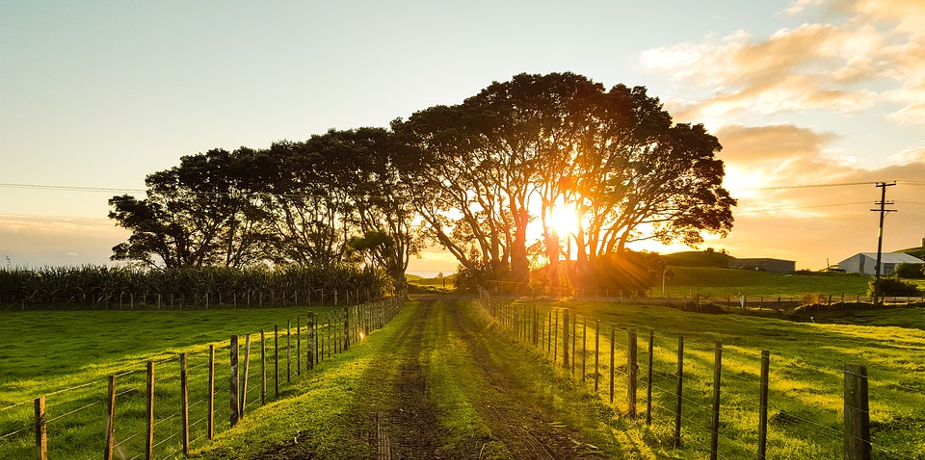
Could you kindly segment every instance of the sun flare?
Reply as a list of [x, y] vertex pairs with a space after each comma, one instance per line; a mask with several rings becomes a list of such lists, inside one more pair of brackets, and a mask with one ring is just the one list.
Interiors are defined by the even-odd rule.
[[551, 211], [548, 223], [549, 227], [557, 233], [561, 237], [576, 233], [578, 229], [579, 223], [578, 217], [574, 208], [559, 202]]

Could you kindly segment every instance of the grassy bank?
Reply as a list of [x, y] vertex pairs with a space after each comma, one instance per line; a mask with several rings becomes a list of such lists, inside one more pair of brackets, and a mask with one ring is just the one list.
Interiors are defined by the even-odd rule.
[[[666, 282], [666, 290], [672, 297], [700, 295], [702, 297], [719, 298], [736, 297], [744, 295], [750, 298], [764, 297], [790, 296], [799, 297], [805, 294], [822, 293], [839, 296], [843, 293], [847, 296], [866, 295], [868, 284], [871, 278], [865, 275], [840, 273], [778, 274], [759, 271], [722, 268], [698, 267], [670, 267], [675, 276]], [[652, 295], [661, 296], [661, 286], [653, 286]]]

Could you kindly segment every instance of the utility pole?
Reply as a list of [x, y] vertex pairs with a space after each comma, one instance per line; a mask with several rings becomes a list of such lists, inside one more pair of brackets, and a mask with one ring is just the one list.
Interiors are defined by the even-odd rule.
[[878, 245], [877, 258], [875, 270], [874, 299], [873, 297], [874, 305], [879, 305], [880, 301], [880, 286], [882, 251], [884, 220], [885, 215], [890, 212], [896, 212], [896, 209], [886, 209], [886, 206], [895, 204], [895, 202], [886, 202], [886, 191], [887, 187], [896, 185], [895, 181], [891, 183], [879, 182], [875, 186], [881, 189], [881, 200], [874, 205], [879, 205], [879, 209], [871, 209], [871, 211], [880, 213]]

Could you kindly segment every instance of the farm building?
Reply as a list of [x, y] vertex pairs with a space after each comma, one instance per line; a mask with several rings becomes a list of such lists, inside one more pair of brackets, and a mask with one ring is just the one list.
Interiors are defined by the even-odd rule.
[[[876, 275], [876, 270], [877, 252], [863, 252], [855, 255], [838, 263], [838, 266], [848, 272], [872, 275]], [[889, 277], [900, 263], [917, 264], [925, 263], [920, 259], [904, 253], [882, 253], [881, 260], [882, 268], [881, 275]]]
[[791, 273], [795, 272], [795, 261], [767, 258], [729, 258], [729, 268], [754, 270], [765, 271], [771, 273]]

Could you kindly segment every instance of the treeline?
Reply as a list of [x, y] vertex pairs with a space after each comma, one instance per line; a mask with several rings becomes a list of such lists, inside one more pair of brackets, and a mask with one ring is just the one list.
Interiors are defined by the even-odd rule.
[[412, 216], [394, 161], [402, 146], [384, 129], [366, 128], [347, 131], [333, 131], [302, 142], [279, 142], [266, 149], [241, 148], [231, 152], [219, 149], [181, 158], [179, 166], [147, 176], [148, 192], [143, 200], [127, 194], [110, 198], [110, 217], [133, 233], [126, 242], [114, 247], [112, 259], [157, 268], [184, 268], [214, 266], [234, 268], [257, 267], [311, 267], [325, 270], [375, 266], [402, 285], [409, 256], [417, 249], [421, 236], [413, 231]]
[[375, 270], [352, 268], [288, 267], [276, 269], [256, 268], [192, 267], [155, 270], [123, 267], [84, 266], [80, 267], [47, 267], [35, 269], [0, 268], [0, 306], [16, 309], [37, 306], [60, 308], [173, 308], [250, 307], [319, 304], [352, 304], [385, 295], [387, 284]]
[[[179, 166], [147, 176], [147, 197], [113, 196], [110, 217], [133, 233], [126, 242], [115, 247], [112, 259], [163, 269], [214, 266], [231, 267], [370, 267], [384, 274], [401, 290], [408, 261], [425, 244], [436, 242], [459, 260], [462, 281], [508, 280], [523, 284], [539, 279], [554, 285], [565, 275], [569, 283], [584, 288], [603, 286], [638, 288], [651, 283], [662, 273], [655, 258], [631, 254], [628, 245], [645, 239], [698, 244], [704, 231], [724, 235], [731, 229], [733, 200], [722, 186], [723, 162], [715, 157], [721, 144], [700, 125], [675, 124], [658, 99], [647, 95], [645, 88], [618, 85], [608, 89], [578, 74], [558, 73], [543, 75], [518, 75], [508, 82], [495, 83], [458, 105], [430, 107], [385, 127], [333, 131], [299, 142], [282, 141], [263, 149], [214, 150], [181, 158]], [[575, 215], [576, 227], [564, 231], [555, 224], [564, 214]], [[539, 226], [541, 237], [530, 237], [530, 225]], [[560, 273], [559, 260], [571, 260]]]

